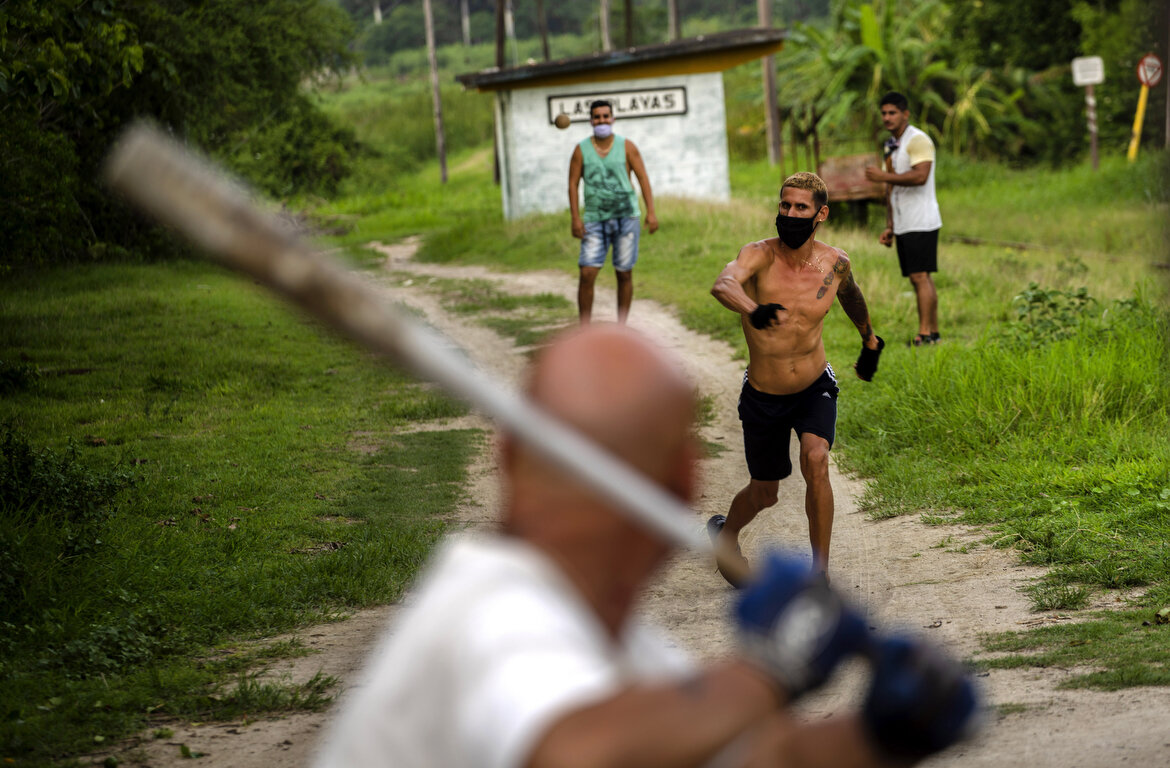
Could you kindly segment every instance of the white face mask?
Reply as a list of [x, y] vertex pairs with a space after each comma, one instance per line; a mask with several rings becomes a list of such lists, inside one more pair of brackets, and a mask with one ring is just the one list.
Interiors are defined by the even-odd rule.
[[603, 139], [610, 137], [613, 132], [613, 124], [600, 123], [593, 126], [593, 133], [596, 138]]

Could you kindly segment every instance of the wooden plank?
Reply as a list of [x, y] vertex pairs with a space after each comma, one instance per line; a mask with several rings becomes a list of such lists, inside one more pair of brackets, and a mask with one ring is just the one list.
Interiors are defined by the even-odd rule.
[[834, 157], [824, 158], [818, 166], [818, 173], [825, 182], [828, 188], [830, 201], [868, 200], [883, 201], [885, 192], [883, 183], [867, 181], [864, 168], [871, 166], [881, 167], [881, 160], [876, 152]]

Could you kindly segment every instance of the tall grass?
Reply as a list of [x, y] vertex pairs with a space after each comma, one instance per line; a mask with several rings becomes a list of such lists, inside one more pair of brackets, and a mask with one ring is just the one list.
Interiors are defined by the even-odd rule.
[[1170, 380], [1166, 376], [1170, 338], [1167, 316], [1145, 299], [1112, 303], [1107, 309], [1079, 318], [1070, 337], [1031, 347], [1001, 328], [990, 329], [972, 346], [951, 345], [903, 357], [842, 413], [843, 454], [847, 465], [873, 480], [863, 506], [878, 517], [919, 509], [971, 523], [990, 525], [997, 543], [1019, 549], [1026, 561], [1054, 566], [1069, 580], [1109, 587], [1152, 585], [1147, 601], [1170, 600], [1166, 555], [1170, 531]]

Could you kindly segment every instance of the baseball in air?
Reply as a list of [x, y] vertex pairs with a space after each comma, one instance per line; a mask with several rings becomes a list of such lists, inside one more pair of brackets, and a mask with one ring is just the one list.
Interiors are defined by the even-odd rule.
[[563, 112], [554, 117], [554, 122], [557, 128], [562, 129], [567, 129], [570, 125], [571, 121], [569, 115]]

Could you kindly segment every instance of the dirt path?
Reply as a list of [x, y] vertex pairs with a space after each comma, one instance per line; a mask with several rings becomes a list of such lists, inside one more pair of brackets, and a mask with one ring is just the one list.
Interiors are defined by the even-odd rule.
[[[856, 500], [864, 485], [832, 468], [836, 507], [831, 568], [835, 584], [863, 607], [872, 624], [885, 629], [897, 627], [934, 638], [962, 656], [976, 652], [980, 633], [1012, 630], [1046, 618], [1032, 613], [1018, 588], [1039, 573], [1016, 564], [1011, 554], [977, 544], [978, 534], [964, 528], [923, 525], [915, 515], [875, 522], [858, 512]], [[981, 738], [928, 761], [928, 766], [1070, 766], [1170, 765], [1170, 689], [1147, 688], [1108, 693], [1056, 690], [1068, 670], [993, 671], [982, 679], [991, 710]], [[703, 463], [703, 492], [694, 515], [697, 529], [711, 514], [720, 513], [747, 479], [735, 406], [742, 369], [728, 346], [684, 329], [668, 308], [636, 298], [629, 323], [680, 354], [700, 391], [717, 399], [717, 417], [702, 436], [727, 448]], [[303, 714], [247, 723], [179, 724], [170, 738], [123, 745], [119, 760], [157, 767], [190, 764], [180, 756], [180, 744], [205, 755], [198, 762], [206, 768], [309, 764], [329, 714]], [[511, 344], [471, 321], [445, 312], [437, 298], [419, 287], [430, 276], [485, 279], [512, 293], [558, 293], [575, 301], [575, 283], [560, 273], [495, 274], [481, 268], [428, 266], [411, 261], [414, 243], [379, 248], [386, 256], [387, 276], [382, 279], [389, 297], [417, 309], [441, 332], [459, 341], [483, 370], [515, 382], [525, 362]], [[675, 558], [645, 596], [645, 609], [699, 657], [713, 657], [729, 652], [732, 637], [726, 617], [732, 594], [708, 562], [684, 553]], [[359, 685], [362, 662], [396, 607], [389, 606], [359, 613], [347, 621], [304, 629], [295, 635], [319, 653], [285, 663], [273, 672], [301, 681], [320, 671], [342, 678], [346, 690]], [[749, 560], [766, 547], [778, 545], [807, 551], [807, 528], [803, 512], [803, 483], [796, 476], [781, 484], [780, 502], [746, 530], [742, 543]], [[467, 505], [457, 516], [473, 527], [491, 521], [497, 497], [489, 450], [472, 467]], [[856, 704], [864, 684], [864, 669], [848, 669], [833, 685], [801, 702], [802, 715], [814, 719]], [[612, 291], [599, 287], [594, 317], [604, 319], [615, 316]], [[473, 415], [469, 423], [489, 427]], [[967, 543], [967, 553], [954, 551]]]

